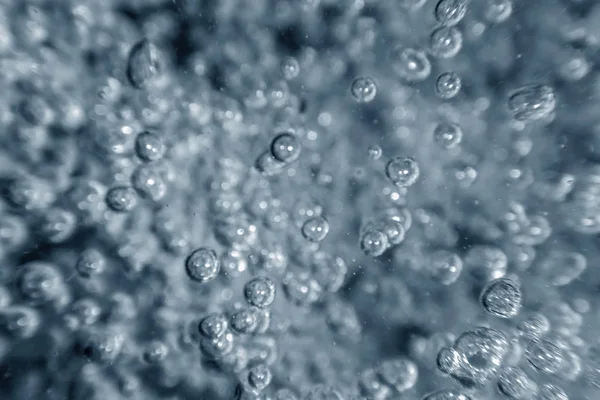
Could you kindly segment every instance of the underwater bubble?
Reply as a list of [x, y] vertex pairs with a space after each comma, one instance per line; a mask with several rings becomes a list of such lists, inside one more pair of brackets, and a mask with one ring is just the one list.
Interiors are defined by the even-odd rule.
[[398, 45], [393, 48], [390, 52], [389, 57], [390, 62], [393, 69], [399, 77], [409, 82], [420, 82], [426, 80], [430, 75], [432, 70], [431, 63], [424, 51], [405, 47]]
[[454, 58], [461, 50], [463, 46], [463, 36], [461, 31], [455, 27], [439, 27], [432, 31], [429, 38], [429, 50], [434, 57], [444, 59]]
[[147, 39], [144, 39], [134, 45], [130, 51], [126, 71], [128, 80], [131, 85], [137, 89], [144, 89], [148, 87], [154, 79], [155, 79], [162, 73], [164, 66], [164, 61], [157, 47]]
[[195, 250], [189, 255], [185, 261], [185, 269], [187, 274], [190, 279], [197, 282], [204, 283], [214, 280], [218, 275], [221, 266], [220, 261], [214, 250], [207, 248], [200, 248]]
[[149, 162], [160, 160], [164, 155], [166, 151], [166, 147], [162, 139], [157, 134], [146, 131], [137, 135], [135, 142], [135, 150], [136, 154], [142, 161]]
[[258, 277], [248, 281], [244, 287], [244, 296], [248, 304], [260, 308], [265, 308], [270, 306], [275, 299], [276, 290], [275, 285], [269, 278], [263, 277]]
[[388, 161], [385, 170], [387, 178], [396, 185], [402, 187], [409, 187], [415, 184], [419, 177], [420, 173], [420, 168], [418, 163], [414, 159], [407, 157], [397, 156]]
[[131, 211], [136, 207], [138, 199], [136, 191], [132, 187], [126, 186], [118, 186], [112, 188], [108, 190], [105, 198], [107, 206], [112, 210], [118, 212], [127, 212]]
[[360, 243], [360, 248], [367, 256], [377, 257], [381, 255], [389, 248], [389, 244], [388, 237], [383, 231], [375, 229], [368, 229], [361, 234]]
[[445, 100], [451, 99], [458, 95], [462, 87], [462, 80], [456, 73], [452, 72], [446, 72], [439, 75], [436, 81], [435, 86], [435, 90], [438, 97]]
[[435, 16], [438, 22], [450, 26], [458, 24], [465, 16], [467, 12], [468, 4], [468, 0], [440, 0], [437, 4], [435, 8]]
[[198, 326], [198, 332], [204, 337], [210, 339], [214, 339], [218, 338], [222, 336], [226, 333], [228, 327], [228, 323], [227, 319], [224, 314], [217, 313], [213, 313], [204, 317], [200, 322]]
[[362, 103], [367, 103], [372, 101], [375, 99], [377, 92], [377, 86], [375, 82], [372, 78], [368, 77], [358, 77], [354, 79], [351, 85], [351, 93], [353, 97], [357, 102]]
[[456, 254], [446, 250], [438, 250], [431, 254], [426, 270], [430, 277], [436, 282], [438, 282], [443, 285], [449, 285], [455, 282], [460, 277], [463, 267], [463, 263], [460, 257]]
[[527, 347], [525, 355], [528, 363], [538, 371], [548, 374], [553, 374], [558, 372], [564, 360], [564, 352], [554, 343], [548, 339], [533, 340]]
[[518, 121], [534, 121], [546, 118], [553, 112], [556, 106], [556, 98], [554, 90], [550, 86], [539, 84], [531, 84], [522, 87], [513, 92], [508, 99], [508, 109], [513, 116]]
[[480, 301], [483, 307], [489, 314], [502, 318], [511, 318], [517, 316], [521, 309], [522, 297], [520, 284], [508, 278], [502, 278], [489, 282], [482, 291], [480, 297]]
[[271, 154], [274, 159], [282, 163], [290, 163], [298, 159], [301, 151], [301, 145], [297, 136], [292, 133], [285, 132], [278, 135], [274, 138], [271, 144]]
[[329, 231], [329, 223], [324, 217], [320, 216], [316, 216], [307, 220], [302, 227], [302, 233], [304, 237], [311, 242], [319, 242], [325, 239]]

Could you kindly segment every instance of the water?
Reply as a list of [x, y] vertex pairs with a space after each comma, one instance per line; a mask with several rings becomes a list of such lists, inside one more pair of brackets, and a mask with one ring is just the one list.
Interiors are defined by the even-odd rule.
[[592, 1], [442, 0], [255, 0], [192, 1], [188, 0], [33, 0], [0, 4], [0, 257], [0, 394], [6, 399], [90, 400], [99, 399], [406, 400], [595, 399], [600, 397], [599, 287], [600, 179], [597, 55], [600, 45], [600, 7]]

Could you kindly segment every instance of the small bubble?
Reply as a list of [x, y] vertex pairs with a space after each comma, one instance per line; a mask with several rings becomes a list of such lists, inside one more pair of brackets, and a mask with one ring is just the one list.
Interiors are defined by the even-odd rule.
[[403, 79], [409, 82], [419, 82], [423, 81], [429, 77], [432, 69], [431, 64], [424, 51], [419, 50], [412, 48], [408, 48], [401, 46], [396, 46], [391, 51], [389, 56], [392, 67], [397, 74]]
[[352, 83], [351, 88], [351, 93], [353, 97], [357, 102], [362, 103], [367, 103], [372, 101], [375, 99], [377, 92], [377, 86], [375, 82], [372, 78], [368, 77], [356, 77]]
[[520, 286], [517, 282], [507, 278], [500, 278], [488, 283], [481, 293], [480, 301], [486, 311], [492, 315], [502, 318], [511, 318], [519, 314], [521, 308], [522, 296]]
[[299, 75], [300, 71], [300, 66], [296, 58], [292, 57], [286, 57], [281, 61], [280, 68], [283, 75], [286, 80], [293, 80]]
[[378, 160], [381, 158], [382, 154], [382, 150], [380, 146], [376, 145], [370, 145], [368, 149], [368, 155], [370, 159], [374, 160]]
[[438, 391], [425, 395], [421, 400], [473, 400], [468, 396], [458, 391], [453, 389], [446, 389]]
[[213, 280], [217, 277], [220, 270], [220, 261], [214, 250], [206, 248], [200, 248], [194, 251], [186, 258], [185, 265], [186, 273], [191, 280], [202, 283], [205, 283]]
[[249, 334], [255, 331], [258, 325], [257, 314], [253, 309], [242, 309], [235, 312], [231, 315], [230, 322], [231, 329], [235, 332], [239, 334]]
[[162, 56], [156, 46], [145, 38], [133, 46], [129, 54], [126, 71], [128, 80], [132, 86], [138, 89], [142, 89], [147, 88], [154, 79], [159, 76], [163, 68], [163, 63]]
[[554, 91], [550, 86], [539, 84], [531, 84], [522, 87], [515, 91], [509, 96], [508, 103], [508, 109], [517, 121], [534, 121], [546, 118], [555, 110], [556, 104], [556, 100]]
[[149, 165], [143, 165], [137, 168], [132, 175], [131, 180], [132, 187], [136, 189], [141, 195], [153, 201], [159, 201], [165, 197], [167, 193], [167, 186], [159, 170], [153, 165], [147, 164]]
[[453, 98], [459, 93], [462, 87], [462, 82], [460, 77], [456, 73], [452, 72], [445, 72], [440, 75], [436, 81], [435, 88], [436, 93], [438, 97], [445, 100]]
[[525, 353], [527, 361], [538, 371], [548, 374], [554, 374], [559, 371], [564, 360], [564, 356], [563, 352], [556, 344], [549, 340], [545, 339], [542, 339], [533, 341], [528, 345]]
[[367, 229], [362, 234], [360, 240], [360, 247], [364, 254], [369, 256], [376, 257], [381, 255], [389, 248], [389, 244], [387, 235], [383, 232], [379, 230], [375, 229]]
[[244, 285], [244, 296], [248, 304], [260, 308], [268, 308], [274, 301], [276, 292], [275, 285], [269, 278], [263, 277], [255, 277]]
[[204, 338], [211, 339], [216, 339], [222, 336], [226, 333], [228, 327], [228, 323], [226, 318], [223, 314], [217, 313], [213, 313], [206, 316], [202, 319], [198, 325], [198, 331]]
[[537, 339], [541, 337], [550, 331], [550, 323], [548, 319], [542, 314], [538, 313], [534, 313], [523, 320], [516, 326], [520, 334], [529, 339]]
[[309, 219], [303, 224], [302, 229], [302, 233], [305, 238], [310, 241], [315, 243], [324, 240], [327, 235], [329, 231], [329, 223], [324, 217], [320, 216], [316, 216]]
[[135, 142], [135, 150], [136, 154], [142, 161], [147, 162], [157, 161], [163, 157], [166, 151], [166, 147], [162, 139], [157, 134], [145, 131], [137, 135]]
[[271, 154], [273, 158], [279, 162], [287, 164], [297, 160], [301, 152], [301, 145], [299, 140], [296, 135], [286, 132], [278, 135], [274, 138], [271, 144]]
[[258, 391], [262, 391], [270, 384], [272, 379], [272, 375], [269, 367], [264, 364], [259, 364], [249, 370], [248, 375], [248, 382], [254, 389]]
[[397, 156], [388, 161], [385, 171], [386, 171], [386, 175], [391, 182], [400, 187], [409, 187], [415, 184], [420, 174], [420, 169], [418, 164], [414, 159], [407, 157]]
[[458, 280], [463, 268], [463, 263], [460, 257], [455, 253], [445, 250], [437, 250], [431, 255], [427, 269], [429, 274], [433, 280], [443, 285], [450, 285]]
[[378, 369], [378, 372], [384, 382], [388, 385], [392, 387], [398, 392], [402, 393], [412, 388], [416, 385], [419, 375], [417, 365], [411, 360], [404, 358], [399, 358], [397, 359], [384, 361]]
[[539, 400], [569, 400], [569, 398], [565, 391], [560, 387], [550, 383], [545, 383], [540, 386], [538, 391], [536, 399]]
[[105, 271], [106, 264], [106, 260], [104, 256], [101, 252], [96, 249], [91, 248], [83, 251], [76, 262], [75, 268], [79, 275], [83, 277], [88, 278], [101, 274]]
[[465, 17], [467, 10], [468, 4], [468, 0], [440, 0], [437, 4], [435, 8], [435, 16], [437, 21], [445, 25], [452, 26], [457, 24]]
[[138, 198], [136, 191], [132, 187], [126, 186], [118, 186], [110, 189], [107, 192], [105, 199], [107, 206], [112, 210], [118, 212], [129, 212], [133, 210], [137, 205]]
[[509, 399], [516, 399], [514, 400], [531, 398], [536, 391], [535, 383], [526, 375], [524, 371], [516, 367], [506, 367], [499, 374], [497, 385], [498, 391]]
[[507, 20], [512, 15], [513, 9], [513, 4], [512, 0], [486, 0], [484, 3], [484, 16], [486, 20], [492, 23], [501, 23]]
[[146, 363], [151, 364], [156, 364], [162, 362], [167, 357], [169, 353], [169, 349], [167, 345], [161, 341], [155, 340], [148, 344], [144, 350], [143, 354], [143, 358]]
[[456, 56], [462, 48], [463, 44], [463, 36], [460, 30], [455, 27], [441, 27], [436, 29], [431, 33], [429, 43], [429, 49], [432, 55], [437, 58], [448, 59]]
[[445, 149], [450, 149], [455, 147], [462, 142], [463, 133], [462, 129], [459, 125], [445, 122], [442, 122], [437, 124], [434, 130], [433, 135], [434, 141], [441, 147]]

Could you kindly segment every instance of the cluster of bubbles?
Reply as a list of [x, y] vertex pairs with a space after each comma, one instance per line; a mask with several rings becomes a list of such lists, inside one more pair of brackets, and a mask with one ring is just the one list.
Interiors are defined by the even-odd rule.
[[600, 276], [598, 272], [600, 221], [600, 75], [595, 67], [600, 49], [600, 5], [593, 1], [455, 0], [26, 0], [0, 2], [0, 83], [4, 100], [0, 104], [0, 389], [1, 398], [64, 400], [194, 400], [591, 400], [600, 398]]

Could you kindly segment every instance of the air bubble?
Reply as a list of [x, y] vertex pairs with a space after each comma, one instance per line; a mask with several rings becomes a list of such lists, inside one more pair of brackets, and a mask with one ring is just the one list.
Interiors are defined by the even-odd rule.
[[468, 3], [467, 0], [440, 0], [435, 8], [435, 16], [438, 22], [450, 26], [458, 24], [465, 16], [467, 12]]
[[453, 148], [457, 146], [462, 142], [463, 134], [462, 128], [459, 125], [451, 123], [443, 122], [437, 124], [434, 130], [433, 135], [434, 140], [438, 145], [444, 149], [449, 149]]
[[520, 313], [522, 298], [520, 284], [510, 279], [505, 278], [501, 278], [487, 283], [480, 296], [480, 301], [486, 311], [491, 315], [502, 318], [511, 318], [516, 316]]
[[278, 135], [274, 138], [271, 144], [271, 156], [277, 161], [283, 163], [290, 163], [298, 159], [301, 151], [301, 145], [297, 136], [292, 133], [285, 132]]
[[430, 76], [432, 68], [431, 64], [424, 51], [419, 50], [412, 48], [406, 48], [401, 46], [397, 46], [392, 49], [389, 56], [392, 67], [399, 77], [409, 82], [420, 82], [425, 80]]
[[539, 84], [532, 84], [521, 87], [511, 94], [508, 100], [508, 109], [513, 116], [518, 121], [534, 121], [546, 118], [553, 112], [556, 106], [556, 99], [554, 91], [550, 86]]
[[260, 308], [266, 308], [270, 306], [275, 299], [276, 290], [273, 282], [269, 278], [263, 277], [258, 277], [248, 281], [244, 287], [244, 296], [248, 304]]
[[415, 184], [419, 177], [420, 173], [420, 168], [418, 163], [413, 159], [409, 157], [405, 157], [397, 156], [388, 161], [385, 169], [387, 178], [396, 185], [402, 187], [409, 187]]
[[163, 157], [166, 151], [166, 147], [162, 139], [157, 134], [146, 131], [137, 135], [135, 142], [135, 150], [136, 154], [142, 161], [147, 162], [158, 161]]
[[352, 82], [351, 89], [351, 93], [353, 97], [357, 102], [362, 103], [367, 103], [372, 101], [375, 99], [377, 92], [377, 86], [375, 82], [372, 78], [368, 77], [358, 77]]
[[137, 89], [145, 89], [160, 75], [164, 67], [162, 57], [157, 47], [147, 39], [144, 39], [133, 46], [129, 54], [126, 71], [128, 79], [131, 85]]
[[221, 267], [219, 259], [214, 250], [206, 248], [200, 248], [193, 251], [187, 258], [185, 262], [185, 269], [188, 276], [191, 280], [201, 283], [205, 283], [213, 280], [217, 277]]
[[440, 74], [436, 81], [435, 89], [437, 96], [445, 100], [451, 99], [458, 95], [462, 87], [462, 82], [460, 77], [456, 73], [452, 72], [447, 72]]
[[463, 45], [463, 36], [460, 30], [454, 27], [441, 27], [432, 31], [429, 40], [429, 49], [432, 55], [437, 58], [446, 59], [455, 57], [461, 50]]
[[318, 216], [309, 219], [303, 224], [302, 229], [302, 233], [304, 237], [311, 242], [319, 242], [323, 241], [329, 232], [329, 223], [324, 217]]
[[136, 191], [132, 187], [126, 186], [118, 186], [112, 188], [108, 190], [105, 198], [107, 206], [112, 210], [118, 212], [129, 212], [133, 210], [137, 205], [138, 198]]

